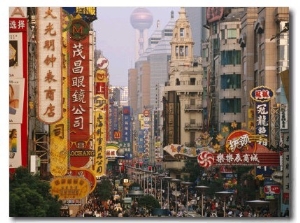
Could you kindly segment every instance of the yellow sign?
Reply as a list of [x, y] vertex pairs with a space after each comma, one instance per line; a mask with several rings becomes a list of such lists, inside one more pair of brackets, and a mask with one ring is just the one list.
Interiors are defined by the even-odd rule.
[[50, 184], [51, 188], [51, 194], [55, 196], [57, 194], [60, 200], [69, 199], [80, 199], [86, 197], [90, 192], [90, 182], [86, 179], [82, 177], [64, 176], [66, 177], [57, 177], [52, 180]]

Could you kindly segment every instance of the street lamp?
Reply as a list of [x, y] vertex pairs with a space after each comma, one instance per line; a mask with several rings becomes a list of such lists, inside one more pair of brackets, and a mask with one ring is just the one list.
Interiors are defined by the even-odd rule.
[[230, 194], [232, 194], [232, 192], [228, 191], [219, 191], [221, 192], [216, 192], [216, 194], [219, 194], [223, 196], [224, 202], [224, 208], [223, 206], [224, 210], [224, 218], [226, 215], [226, 197]]
[[177, 191], [177, 183], [181, 182], [181, 180], [179, 179], [171, 179], [171, 181], [175, 183], [176, 187], [174, 188], [176, 188], [175, 192], [174, 196], [175, 194], [175, 211], [177, 215], [177, 205], [178, 207], [177, 200], [177, 194], [178, 196]]
[[168, 185], [168, 189], [167, 187], [168, 191], [167, 196], [168, 206], [168, 210], [170, 207], [169, 202], [170, 202], [169, 198], [169, 194], [170, 180], [173, 178], [169, 176], [165, 176], [164, 179], [167, 181]]
[[182, 182], [180, 183], [186, 186], [186, 191], [187, 195], [185, 196], [187, 196], [186, 201], [186, 209], [188, 212], [188, 189], [189, 185], [192, 185], [194, 183], [192, 182]]
[[155, 185], [154, 197], [157, 198], [157, 179], [158, 173], [156, 172], [154, 173], [153, 174], [154, 178], [155, 176], [154, 187]]
[[197, 186], [195, 187], [196, 189], [201, 191], [201, 215], [203, 218], [203, 204], [204, 206], [203, 201], [203, 196], [204, 190], [210, 188], [208, 186], [204, 186], [200, 185], [202, 186]]
[[162, 181], [165, 176], [164, 174], [160, 174], [159, 176], [160, 180], [160, 198], [161, 208], [162, 206]]

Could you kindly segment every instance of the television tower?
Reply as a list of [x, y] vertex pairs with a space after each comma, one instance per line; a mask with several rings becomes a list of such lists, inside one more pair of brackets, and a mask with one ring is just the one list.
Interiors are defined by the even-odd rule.
[[153, 17], [151, 13], [148, 9], [139, 7], [135, 9], [132, 13], [130, 17], [130, 20], [131, 24], [136, 31], [136, 42], [135, 57], [135, 61], [142, 55], [147, 46], [145, 43], [145, 39], [147, 42], [148, 36], [147, 38], [148, 30], [152, 25], [153, 23]]

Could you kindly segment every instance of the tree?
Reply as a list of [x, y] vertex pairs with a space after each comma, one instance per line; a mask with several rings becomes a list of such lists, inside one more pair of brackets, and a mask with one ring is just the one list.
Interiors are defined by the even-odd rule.
[[41, 181], [38, 175], [31, 175], [26, 167], [19, 167], [11, 176], [9, 182], [9, 216], [12, 217], [60, 217], [60, 209], [62, 205], [62, 202], [58, 200], [58, 196], [54, 197], [50, 194], [50, 183], [46, 181]]
[[98, 182], [94, 191], [93, 194], [97, 199], [97, 200], [101, 202], [109, 200], [113, 195], [113, 185], [109, 179], [105, 177], [103, 177], [99, 183]]
[[155, 208], [160, 208], [160, 205], [158, 200], [156, 199], [151, 195], [146, 195], [144, 196], [140, 198], [139, 197], [138, 204], [140, 207], [144, 207], [151, 212]]

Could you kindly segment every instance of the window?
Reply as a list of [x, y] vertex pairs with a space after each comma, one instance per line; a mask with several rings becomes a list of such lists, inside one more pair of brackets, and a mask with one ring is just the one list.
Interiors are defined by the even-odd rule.
[[224, 89], [240, 89], [241, 87], [241, 75], [239, 74], [228, 74], [224, 75], [221, 75], [221, 88]]
[[184, 56], [184, 48], [185, 47], [181, 46], [179, 48], [179, 56]]
[[235, 29], [228, 29], [227, 32], [227, 38], [230, 39], [236, 39], [237, 37], [237, 30]]
[[180, 28], [180, 37], [184, 37], [184, 28]]
[[221, 99], [221, 112], [224, 113], [240, 113], [241, 111], [241, 99], [239, 98], [228, 98], [224, 99]]
[[217, 34], [218, 30], [217, 22], [214, 22], [212, 25], [212, 34]]
[[221, 54], [221, 65], [234, 65], [241, 64], [241, 51], [239, 50], [233, 50], [229, 51], [222, 51]]
[[195, 85], [196, 79], [194, 78], [190, 78], [190, 85]]

